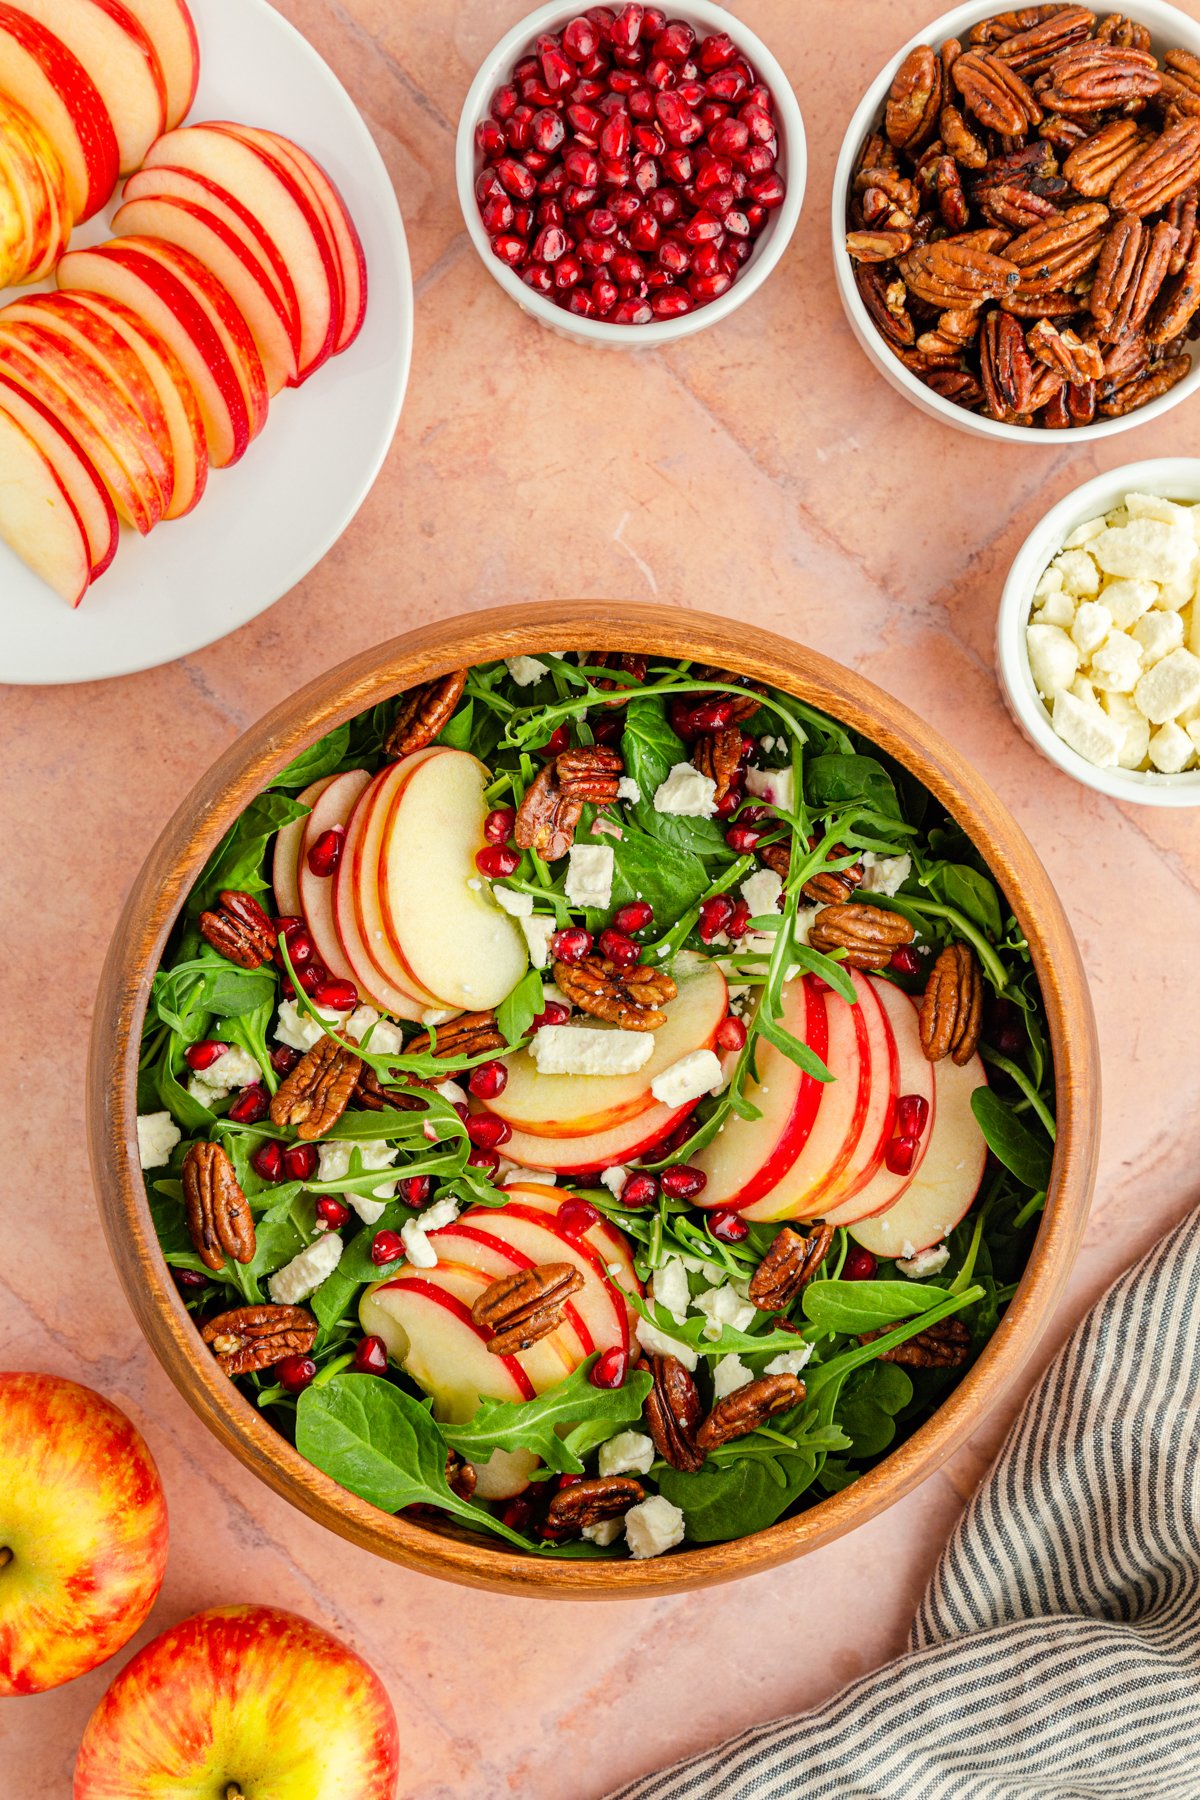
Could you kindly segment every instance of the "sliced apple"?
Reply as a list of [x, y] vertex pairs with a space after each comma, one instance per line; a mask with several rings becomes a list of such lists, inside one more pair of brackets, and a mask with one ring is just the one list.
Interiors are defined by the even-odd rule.
[[467, 752], [448, 748], [413, 771], [398, 793], [383, 824], [376, 878], [384, 930], [393, 953], [419, 986], [436, 995], [446, 1005], [472, 1010], [495, 1007], [510, 993], [528, 968], [528, 952], [515, 920], [495, 907], [482, 891], [474, 856], [484, 846], [485, 792], [490, 776], [480, 761]]
[[[576, 1368], [581, 1360], [576, 1339], [570, 1329], [557, 1328], [527, 1348], [514, 1353], [515, 1358], [537, 1394], [559, 1386]], [[494, 1277], [470, 1265], [439, 1260], [437, 1268], [419, 1272], [419, 1278], [440, 1288], [471, 1309], [493, 1283]]]
[[820, 1211], [810, 1211], [806, 1216], [826, 1218], [831, 1210], [849, 1202], [866, 1185], [881, 1164], [893, 1129], [897, 1091], [898, 1058], [889, 1020], [866, 976], [856, 971], [847, 971], [857, 993], [857, 1026], [866, 1033], [867, 1049], [859, 1078], [867, 1082], [865, 1097], [860, 1093], [862, 1124], [857, 1138], [839, 1167], [833, 1167], [815, 1205]]
[[570, 1262], [581, 1272], [585, 1284], [571, 1299], [597, 1352], [616, 1345], [627, 1346], [629, 1335], [628, 1314], [625, 1300], [609, 1276], [602, 1258], [590, 1245], [559, 1230], [553, 1215], [532, 1204], [522, 1204], [518, 1187], [506, 1190], [505, 1204], [498, 1208], [477, 1208], [463, 1215], [460, 1223], [483, 1231], [532, 1259], [533, 1263]]
[[90, 582], [88, 545], [82, 522], [56, 469], [28, 431], [14, 419], [0, 410], [0, 539], [42, 580], [72, 607], [78, 606]]
[[173, 351], [196, 394], [213, 466], [224, 467], [239, 460], [250, 442], [250, 414], [237, 370], [208, 314], [182, 280], [153, 257], [115, 241], [95, 249], [70, 251], [59, 264], [55, 275], [60, 289], [89, 291], [120, 302], [143, 320]]
[[260, 221], [290, 271], [300, 307], [301, 329], [299, 381], [303, 381], [331, 354], [340, 330], [339, 276], [323, 224], [303, 187], [281, 164], [226, 131], [201, 125], [170, 132], [151, 148], [146, 160], [148, 168], [167, 167], [188, 170], [220, 185]]
[[138, 168], [151, 144], [166, 130], [167, 96], [165, 78], [154, 47], [139, 21], [120, 0], [10, 0], [11, 5], [51, 31], [74, 55], [90, 76], [109, 114], [116, 137], [121, 171]]
[[162, 197], [125, 202], [113, 216], [113, 228], [118, 234], [162, 240], [190, 253], [215, 276], [231, 297], [249, 327], [263, 366], [269, 396], [296, 382], [299, 329], [293, 334], [286, 310], [262, 264], [216, 214], [191, 202]]
[[[576, 1234], [599, 1256], [612, 1280], [627, 1293], [639, 1295], [644, 1291], [636, 1273], [631, 1243], [617, 1225], [601, 1215], [584, 1233]], [[553, 1216], [558, 1229], [562, 1229], [558, 1216], [563, 1205], [568, 1201], [579, 1197], [565, 1190], [539, 1183], [521, 1182], [506, 1191], [518, 1196], [522, 1205], [534, 1207]], [[630, 1308], [630, 1326], [636, 1323], [636, 1313]]]
[[90, 580], [94, 582], [111, 564], [118, 544], [119, 524], [110, 496], [92, 462], [54, 412], [31, 393], [0, 372], [0, 411], [29, 434], [54, 468], [75, 509], [84, 531], [87, 547]]
[[[428, 1009], [439, 1007], [435, 997], [416, 993], [403, 982], [401, 972], [393, 959], [388, 958], [386, 938], [378, 914], [377, 886], [364, 882], [364, 868], [377, 865], [378, 828], [387, 809], [379, 810], [380, 797], [393, 793], [399, 777], [399, 765], [393, 765], [379, 773], [358, 800], [348, 824], [347, 836], [335, 878], [333, 899], [337, 931], [345, 955], [355, 973], [354, 978], [360, 989], [376, 994], [386, 1011], [401, 1019], [418, 1019]], [[431, 746], [405, 760], [412, 765], [436, 752], [436, 747]], [[374, 912], [364, 912], [360, 900], [374, 900]]]
[[[275, 898], [277, 915], [286, 918], [303, 917], [299, 885], [299, 857], [309, 815], [306, 814], [282, 827], [276, 834], [272, 856], [272, 886]], [[314, 782], [296, 795], [296, 802], [311, 809], [334, 777], [327, 776]]]
[[197, 90], [200, 68], [199, 44], [193, 19], [185, 0], [125, 0], [126, 7], [136, 17], [155, 49], [166, 86], [166, 129], [174, 130], [190, 110]]
[[882, 1257], [908, 1256], [941, 1242], [968, 1212], [982, 1182], [987, 1156], [986, 1142], [971, 1108], [971, 1095], [987, 1082], [984, 1067], [977, 1055], [960, 1068], [947, 1057], [934, 1065], [936, 1104], [932, 1123], [927, 1129], [928, 1143], [920, 1168], [888, 1210], [850, 1226], [850, 1235], [863, 1247]]
[[[429, 1240], [439, 1256], [439, 1266], [456, 1265], [470, 1269], [482, 1277], [484, 1285], [524, 1269], [536, 1267], [535, 1260], [489, 1232], [472, 1225], [456, 1222], [431, 1234]], [[595, 1346], [586, 1325], [572, 1299], [563, 1305], [563, 1322], [552, 1335], [567, 1347], [571, 1359], [568, 1373], [595, 1350]]]
[[[916, 1006], [900, 988], [885, 980], [869, 976], [870, 987], [889, 1020], [896, 1059], [895, 1095], [913, 1095], [926, 1100], [929, 1110], [925, 1131], [921, 1138], [916, 1163], [906, 1175], [890, 1171], [882, 1159], [869, 1178], [851, 1197], [823, 1211], [824, 1222], [845, 1227], [883, 1211], [897, 1200], [920, 1166], [929, 1143], [935, 1108], [934, 1066], [925, 1058], [920, 1043]], [[894, 1134], [894, 1108], [887, 1127], [887, 1138]]]
[[581, 1137], [557, 1139], [535, 1136], [516, 1130], [504, 1146], [504, 1154], [522, 1167], [582, 1178], [649, 1153], [694, 1109], [695, 1102], [680, 1108], [657, 1103], [644, 1113], [608, 1130]]
[[353, 770], [334, 776], [311, 803], [311, 810], [305, 822], [296, 867], [301, 913], [305, 920], [318, 958], [332, 975], [355, 981], [354, 971], [343, 950], [335, 923], [333, 899], [334, 876], [317, 876], [308, 865], [308, 855], [323, 832], [346, 825], [360, 796], [372, 778], [366, 770]]
[[465, 1421], [473, 1416], [481, 1399], [525, 1401], [535, 1398], [534, 1386], [516, 1357], [494, 1355], [488, 1350], [486, 1333], [476, 1325], [466, 1303], [429, 1280], [426, 1275], [407, 1274], [372, 1285], [360, 1301], [359, 1316], [364, 1334], [381, 1337], [390, 1355], [433, 1400], [438, 1416], [447, 1421]]
[[485, 1463], [473, 1465], [476, 1471], [475, 1499], [493, 1501], [511, 1499], [525, 1492], [530, 1485], [534, 1473], [541, 1463], [541, 1458], [531, 1451], [520, 1449], [509, 1451], [496, 1449]]
[[49, 28], [4, 0], [0, 0], [0, 90], [24, 108], [48, 137], [63, 165], [70, 208], [75, 220], [82, 223], [106, 205], [116, 186], [119, 174], [119, 151], [112, 120], [98, 89], [76, 55]]
[[0, 94], [0, 181], [8, 190], [21, 227], [21, 245], [12, 282], [31, 283], [43, 279], [66, 248], [72, 223], [67, 203], [65, 176], [61, 162], [48, 139], [25, 110], [7, 97]]

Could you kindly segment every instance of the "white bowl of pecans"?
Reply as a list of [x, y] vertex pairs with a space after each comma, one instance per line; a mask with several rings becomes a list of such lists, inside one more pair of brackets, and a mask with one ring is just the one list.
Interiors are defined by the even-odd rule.
[[1042, 6], [1008, 14], [984, 2], [954, 8], [903, 47], [873, 82], [853, 116], [841, 149], [833, 190], [834, 263], [839, 290], [852, 330], [880, 374], [924, 412], [975, 435], [1012, 442], [1104, 437], [1154, 420], [1200, 387], [1200, 237], [1195, 224], [1200, 177], [1200, 22], [1161, 0], [1140, 0], [1124, 15], [1095, 13], [1081, 6]]
[[997, 630], [997, 664], [1002, 693], [1020, 729], [1041, 753], [1076, 780], [1115, 799], [1158, 806], [1200, 806], [1200, 459], [1164, 458], [1119, 467], [1068, 493], [1037, 525], [1015, 558], [1002, 597]]

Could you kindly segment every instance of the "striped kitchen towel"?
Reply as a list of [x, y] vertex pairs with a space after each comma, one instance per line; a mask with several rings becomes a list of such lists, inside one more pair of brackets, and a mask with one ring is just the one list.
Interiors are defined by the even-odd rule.
[[1118, 1283], [1079, 1326], [1042, 1379], [943, 1553], [912, 1628], [908, 1653], [808, 1713], [760, 1726], [665, 1773], [630, 1783], [609, 1800], [999, 1800], [1142, 1800], [1200, 1800], [1200, 1215], [1188, 1219]]

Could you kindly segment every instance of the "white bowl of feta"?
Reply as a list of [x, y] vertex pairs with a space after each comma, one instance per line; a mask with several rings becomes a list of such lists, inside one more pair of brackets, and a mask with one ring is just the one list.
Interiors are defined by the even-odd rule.
[[1067, 775], [1115, 799], [1159, 806], [1200, 806], [1200, 459], [1162, 458], [1118, 467], [1070, 492], [1039, 521], [1014, 560], [1001, 599], [997, 631], [997, 665], [1001, 689], [1016, 721], [1029, 741]]

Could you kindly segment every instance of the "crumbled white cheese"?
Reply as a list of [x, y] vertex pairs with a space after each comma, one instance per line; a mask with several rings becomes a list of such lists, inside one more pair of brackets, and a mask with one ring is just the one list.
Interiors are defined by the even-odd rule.
[[698, 1352], [685, 1341], [671, 1336], [651, 1321], [639, 1316], [635, 1334], [642, 1349], [651, 1355], [673, 1356], [689, 1371], [695, 1371], [699, 1360]]
[[[302, 1052], [312, 1048], [325, 1035], [317, 1021], [308, 1014], [301, 1011], [299, 1004], [295, 999], [282, 1002], [279, 1008], [274, 1033], [276, 1039], [290, 1047]], [[318, 1008], [314, 1010], [330, 1025], [339, 1025], [345, 1015], [329, 1008]]]
[[137, 1116], [137, 1133], [140, 1167], [144, 1170], [160, 1167], [167, 1163], [173, 1150], [181, 1140], [181, 1133], [167, 1110]]
[[895, 1266], [908, 1278], [921, 1280], [940, 1272], [948, 1263], [950, 1254], [949, 1249], [945, 1244], [941, 1243], [918, 1252], [915, 1256], [898, 1258]]
[[613, 1196], [618, 1201], [629, 1177], [628, 1169], [624, 1166], [617, 1164], [603, 1171], [600, 1176], [601, 1183]]
[[796, 1349], [780, 1353], [765, 1365], [764, 1373], [773, 1375], [782, 1374], [798, 1375], [808, 1362], [813, 1352], [813, 1344], [806, 1342], [798, 1344]]
[[629, 776], [622, 776], [618, 782], [618, 799], [636, 804], [640, 802], [642, 797], [640, 786], [636, 780]]
[[430, 1243], [422, 1224], [417, 1218], [408, 1221], [401, 1226], [400, 1232], [408, 1263], [415, 1268], [428, 1269], [438, 1265], [438, 1253]]
[[568, 859], [568, 869], [564, 884], [565, 895], [573, 905], [600, 910], [606, 909], [610, 905], [614, 868], [614, 852], [609, 845], [575, 845], [570, 848]]
[[720, 1060], [712, 1050], [705, 1048], [689, 1052], [653, 1078], [651, 1082], [651, 1092], [654, 1098], [672, 1107], [679, 1107], [714, 1091], [722, 1082], [722, 1068]]
[[256, 1058], [241, 1046], [232, 1045], [203, 1072], [204, 1079], [209, 1086], [229, 1092], [259, 1082], [263, 1079], [261, 1068]]
[[1109, 581], [1104, 588], [1104, 603], [1118, 628], [1127, 631], [1155, 605], [1159, 591], [1156, 583], [1130, 578], [1120, 578]]
[[421, 1227], [427, 1234], [441, 1229], [455, 1222], [459, 1216], [460, 1206], [453, 1196], [447, 1195], [430, 1206], [421, 1214], [420, 1221]]
[[580, 1537], [603, 1547], [608, 1547], [622, 1535], [624, 1530], [624, 1522], [622, 1518], [610, 1518], [582, 1528]]
[[1124, 732], [1098, 706], [1085, 704], [1069, 692], [1060, 692], [1054, 698], [1052, 720], [1055, 732], [1068, 746], [1097, 766], [1113, 766], [1117, 764], [1124, 742]]
[[1148, 752], [1150, 726], [1128, 694], [1109, 691], [1104, 694], [1104, 709], [1125, 734], [1117, 765], [1127, 769], [1139, 769], [1144, 765]]
[[186, 1093], [200, 1105], [213, 1112], [222, 1101], [228, 1098], [229, 1090], [223, 1087], [210, 1084], [201, 1073], [194, 1073], [189, 1076], [186, 1086]]
[[1048, 699], [1058, 692], [1069, 688], [1077, 673], [1079, 664], [1079, 649], [1067, 632], [1056, 625], [1038, 622], [1029, 624], [1026, 638], [1030, 669], [1039, 694]]
[[580, 1026], [569, 1024], [544, 1026], [531, 1039], [529, 1053], [540, 1073], [548, 1075], [631, 1075], [643, 1068], [653, 1055], [654, 1033]]
[[794, 770], [790, 767], [771, 769], [746, 768], [746, 789], [749, 794], [761, 799], [787, 813], [794, 812]]
[[1172, 774], [1182, 772], [1191, 762], [1195, 748], [1192, 738], [1184, 728], [1172, 720], [1159, 727], [1150, 738], [1148, 747], [1150, 759], [1155, 768], [1162, 773]]
[[[387, 1169], [393, 1165], [399, 1152], [398, 1147], [383, 1140], [350, 1141], [334, 1140], [318, 1144], [318, 1179], [323, 1182], [334, 1182], [349, 1174], [352, 1152], [357, 1149], [361, 1160], [360, 1164], [362, 1172]], [[373, 1198], [347, 1190], [341, 1196], [366, 1224], [375, 1224], [384, 1211], [384, 1203], [395, 1195], [397, 1184], [395, 1180], [378, 1185], [372, 1190]]]
[[1140, 646], [1142, 663], [1147, 669], [1184, 644], [1184, 621], [1179, 613], [1156, 609], [1144, 615], [1133, 627], [1131, 638]]
[[747, 903], [752, 917], [765, 916], [777, 911], [783, 891], [783, 882], [780, 876], [770, 869], [759, 869], [742, 882], [739, 893]]
[[554, 917], [544, 914], [536, 914], [530, 917], [520, 917], [519, 922], [527, 944], [532, 965], [539, 969], [547, 967], [550, 960], [549, 941], [557, 928]]
[[684, 1512], [661, 1495], [652, 1495], [630, 1509], [624, 1516], [626, 1540], [633, 1559], [643, 1560], [660, 1554], [682, 1542], [685, 1532]]
[[[423, 1011], [421, 1015], [421, 1024], [426, 1028], [436, 1028], [450, 1021], [458, 1016], [456, 1009], [448, 1009], [430, 1008]], [[469, 987], [466, 991], [470, 991]]]
[[655, 812], [664, 815], [710, 818], [716, 813], [716, 785], [713, 779], [703, 774], [690, 763], [681, 762], [671, 768], [667, 777], [656, 789], [653, 803]]
[[1105, 642], [1113, 623], [1108, 607], [1097, 601], [1086, 601], [1079, 606], [1071, 630], [1071, 636], [1081, 656], [1086, 660]]
[[1076, 597], [1089, 597], [1098, 591], [1100, 583], [1099, 571], [1091, 555], [1080, 547], [1062, 552], [1056, 559], [1056, 565], [1062, 577], [1065, 590]]
[[690, 1292], [687, 1271], [682, 1260], [676, 1257], [667, 1259], [654, 1273], [651, 1285], [655, 1303], [665, 1309], [679, 1323], [683, 1323], [690, 1303]]
[[758, 1316], [758, 1309], [738, 1292], [731, 1282], [722, 1286], [709, 1289], [694, 1297], [692, 1304], [694, 1310], [704, 1314], [707, 1320], [702, 1336], [714, 1342], [720, 1337], [723, 1327], [728, 1326], [743, 1332]]
[[373, 1007], [361, 1004], [347, 1019], [344, 1029], [345, 1035], [355, 1042], [360, 1044], [370, 1031], [369, 1051], [373, 1054], [388, 1055], [401, 1053], [403, 1046], [403, 1036], [398, 1026], [384, 1017]]
[[712, 1372], [713, 1382], [714, 1402], [718, 1402], [729, 1394], [736, 1391], [754, 1379], [752, 1372], [736, 1354], [730, 1353], [720, 1359], [715, 1365]]
[[1107, 528], [1107, 519], [1102, 515], [1084, 522], [1073, 530], [1064, 541], [1064, 549], [1071, 550], [1085, 545]]
[[1135, 518], [1123, 526], [1109, 528], [1090, 542], [1089, 551], [1101, 570], [1110, 575], [1151, 580], [1161, 585], [1179, 584], [1187, 579], [1195, 565], [1197, 550], [1195, 535], [1178, 526], [1147, 518]]
[[334, 1232], [325, 1232], [269, 1278], [268, 1287], [272, 1301], [281, 1305], [294, 1305], [309, 1297], [337, 1267], [343, 1251], [342, 1238]]
[[552, 1004], [562, 1006], [569, 1012], [573, 1010], [572, 1004], [565, 993], [552, 981], [543, 981], [542, 985], [543, 995], [543, 1008], [548, 1007]]
[[1135, 702], [1148, 720], [1155, 724], [1162, 724], [1194, 708], [1200, 701], [1200, 660], [1187, 649], [1178, 649], [1165, 656], [1141, 677], [1134, 691]]
[[[1141, 673], [1143, 653], [1140, 643], [1132, 636], [1120, 631], [1114, 631], [1092, 657], [1089, 673], [1092, 684], [1100, 691], [1131, 693]], [[1155, 618], [1175, 618], [1176, 615], [1154, 614]]]
[[655, 1459], [654, 1441], [648, 1436], [632, 1430], [624, 1430], [600, 1445], [598, 1459], [600, 1476], [648, 1473]]
[[801, 945], [808, 945], [810, 941], [810, 932], [821, 909], [819, 906], [799, 906], [796, 913], [794, 931], [794, 941]]
[[510, 676], [519, 687], [533, 686], [548, 673], [548, 665], [533, 657], [521, 655], [516, 657], [505, 659]]
[[439, 1084], [434, 1090], [438, 1096], [453, 1106], [461, 1106], [469, 1104], [468, 1094], [465, 1089], [453, 1080], [448, 1080]]
[[894, 896], [909, 877], [912, 870], [912, 858], [907, 853], [891, 857], [882, 857], [873, 852], [868, 851], [863, 854], [862, 861], [864, 873], [860, 886], [865, 891], [879, 893], [887, 897]]
[[553, 1186], [558, 1178], [555, 1172], [531, 1170], [520, 1165], [511, 1163], [505, 1167], [502, 1162], [500, 1173], [497, 1178], [498, 1185], [505, 1187], [532, 1182], [540, 1184]]
[[528, 918], [533, 912], [533, 896], [527, 893], [520, 892], [498, 885], [493, 885], [492, 892], [499, 907], [510, 916], [521, 919]]

